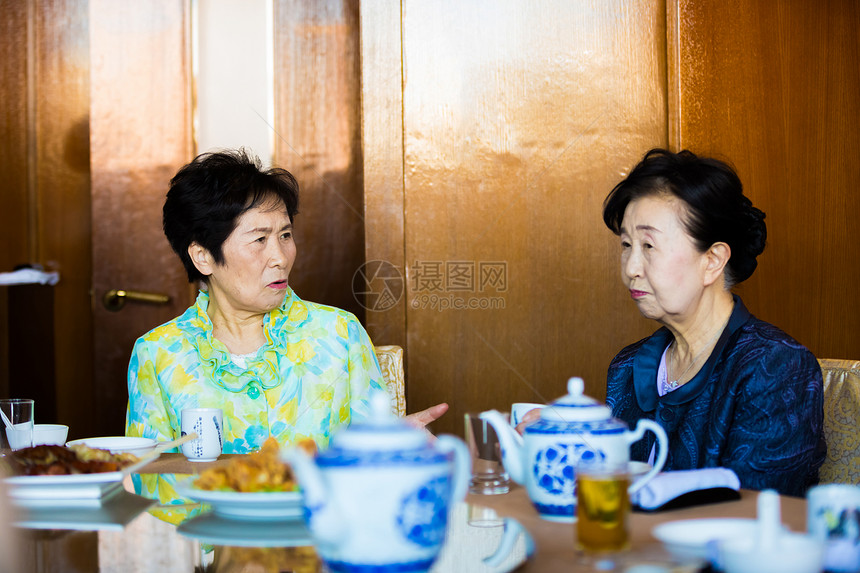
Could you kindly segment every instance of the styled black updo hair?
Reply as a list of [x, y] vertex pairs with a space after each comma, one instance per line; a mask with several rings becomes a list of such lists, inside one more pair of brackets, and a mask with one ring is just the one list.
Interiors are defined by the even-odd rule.
[[194, 241], [209, 251], [217, 264], [224, 264], [223, 245], [236, 226], [242, 214], [273, 198], [284, 204], [291, 222], [298, 211], [298, 183], [288, 171], [278, 168], [263, 170], [259, 158], [240, 149], [201, 154], [179, 170], [171, 180], [163, 210], [163, 230], [172, 248], [180, 258], [191, 282], [206, 280], [193, 263], [187, 249]]
[[764, 250], [767, 234], [764, 213], [755, 207], [743, 193], [741, 181], [732, 167], [717, 159], [700, 157], [687, 150], [676, 153], [663, 149], [656, 148], [647, 152], [626, 178], [615, 186], [604, 201], [603, 218], [608, 228], [619, 236], [625, 211], [629, 203], [643, 197], [668, 193], [684, 202], [687, 208], [683, 223], [686, 230], [701, 253], [717, 242], [725, 242], [732, 249], [726, 272], [726, 280], [728, 288], [749, 278], [757, 267], [757, 258]]

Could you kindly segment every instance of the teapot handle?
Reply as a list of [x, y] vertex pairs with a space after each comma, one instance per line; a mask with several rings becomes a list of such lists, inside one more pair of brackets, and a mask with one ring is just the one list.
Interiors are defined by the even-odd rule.
[[668, 438], [666, 432], [657, 422], [651, 420], [643, 419], [638, 422], [635, 431], [624, 434], [626, 435], [628, 446], [633, 443], [643, 438], [646, 431], [649, 430], [653, 432], [657, 439], [657, 454], [654, 466], [645, 474], [633, 483], [628, 490], [628, 494], [632, 495], [637, 492], [660, 472], [665, 464], [668, 454]]
[[457, 502], [461, 501], [465, 498], [468, 489], [472, 471], [471, 464], [471, 456], [467, 446], [463, 441], [456, 437], [451, 435], [440, 435], [437, 439], [437, 443], [438, 449], [444, 452], [454, 452], [454, 468], [452, 484], [452, 496], [450, 507], [453, 507]]

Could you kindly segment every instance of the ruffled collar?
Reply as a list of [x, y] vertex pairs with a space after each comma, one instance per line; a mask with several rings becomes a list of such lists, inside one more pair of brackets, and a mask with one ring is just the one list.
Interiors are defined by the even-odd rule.
[[247, 360], [247, 368], [242, 368], [232, 361], [227, 347], [213, 336], [213, 326], [207, 311], [210, 299], [208, 293], [201, 290], [198, 294], [194, 305], [187, 310], [179, 320], [179, 327], [188, 334], [190, 341], [197, 351], [201, 366], [212, 382], [231, 392], [244, 392], [252, 382], [257, 381], [265, 389], [275, 388], [284, 382], [284, 378], [280, 375], [279, 360], [286, 355], [289, 338], [309, 319], [308, 305], [288, 287], [284, 301], [280, 306], [265, 315], [263, 321], [264, 332], [267, 342]]
[[733, 295], [734, 305], [730, 318], [708, 359], [698, 373], [687, 383], [662, 397], [658, 396], [655, 378], [662, 355], [672, 338], [671, 332], [665, 327], [661, 328], [645, 341], [639, 349], [634, 359], [633, 370], [634, 385], [637, 401], [641, 409], [646, 412], [655, 410], [659, 401], [668, 405], [678, 405], [688, 402], [697, 396], [705, 389], [716, 365], [733, 335], [751, 316], [738, 295]]

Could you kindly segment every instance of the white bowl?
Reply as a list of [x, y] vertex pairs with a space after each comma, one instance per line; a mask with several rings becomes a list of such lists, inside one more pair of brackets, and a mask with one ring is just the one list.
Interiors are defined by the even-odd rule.
[[726, 573], [818, 573], [822, 571], [824, 558], [824, 543], [808, 535], [797, 533], [783, 533], [775, 541], [775, 545], [766, 551], [757, 546], [758, 540], [756, 535], [724, 539], [718, 543], [719, 564]]
[[66, 441], [68, 434], [69, 427], [67, 425], [55, 424], [34, 424], [33, 431], [33, 445], [55, 445], [62, 446]]
[[716, 541], [743, 536], [755, 538], [757, 531], [757, 521], [753, 519], [729, 518], [711, 518], [709, 519], [695, 519], [674, 521], [661, 524], [653, 528], [652, 535], [660, 541], [669, 553], [679, 560], [704, 559], [711, 561], [715, 561], [717, 548]]
[[65, 445], [70, 446], [79, 444], [83, 444], [91, 448], [109, 450], [112, 454], [123, 453], [131, 453], [137, 456], [140, 456], [153, 450], [157, 446], [157, 441], [149, 438], [116, 436], [109, 437], [100, 437], [88, 438], [70, 441]]

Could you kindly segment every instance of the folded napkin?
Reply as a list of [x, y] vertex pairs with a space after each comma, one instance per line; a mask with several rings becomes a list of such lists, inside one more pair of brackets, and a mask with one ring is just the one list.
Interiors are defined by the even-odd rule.
[[653, 511], [739, 499], [740, 480], [732, 469], [718, 467], [689, 470], [662, 472], [657, 475], [633, 496], [632, 502], [638, 509]]
[[25, 268], [14, 271], [0, 273], [0, 285], [38, 284], [56, 285], [59, 280], [59, 272], [46, 272], [30, 268]]

